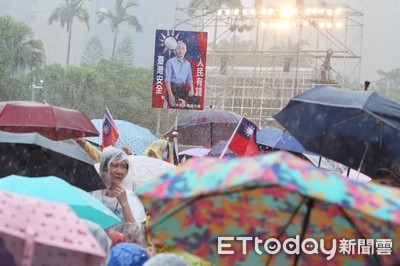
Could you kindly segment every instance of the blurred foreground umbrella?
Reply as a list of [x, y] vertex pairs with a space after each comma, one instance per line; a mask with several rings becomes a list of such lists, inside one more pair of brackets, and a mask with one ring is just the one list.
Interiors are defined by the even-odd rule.
[[[193, 159], [168, 172], [159, 179], [137, 191], [154, 221], [149, 230], [158, 238], [173, 246], [184, 249], [217, 265], [391, 265], [397, 261], [400, 255], [400, 199], [400, 190], [380, 185], [356, 182], [342, 178], [337, 174], [315, 167], [309, 163], [285, 151], [278, 151], [267, 155], [251, 157], [243, 157], [226, 160], [204, 157]], [[341, 254], [339, 243], [343, 239], [362, 245], [358, 240], [372, 241], [371, 253], [360, 253], [360, 246], [355, 246], [353, 255]], [[273, 249], [290, 237], [293, 244], [298, 238], [298, 253], [286, 254], [283, 249]], [[386, 247], [390, 247], [388, 255], [381, 255], [378, 249], [382, 241], [390, 242]], [[250, 237], [246, 247], [246, 254], [243, 254], [242, 241], [233, 237]], [[321, 240], [325, 240], [324, 249], [333, 251], [331, 257], [324, 253], [319, 245]], [[233, 238], [220, 240], [223, 245], [218, 246], [218, 237], [231, 237]], [[261, 239], [256, 250], [255, 236]], [[317, 242], [302, 242], [310, 237]], [[230, 254], [221, 254], [221, 250], [235, 252]], [[301, 248], [302, 243], [307, 244], [308, 250]], [[309, 250], [319, 253], [310, 255]], [[275, 242], [265, 242], [273, 238]]]
[[[157, 138], [149, 129], [136, 125], [127, 121], [113, 119], [117, 127], [120, 138], [116, 141], [116, 147], [121, 148], [125, 146], [129, 147], [133, 153], [138, 154], [142, 154], [146, 147], [152, 143], [152, 141], [156, 140]], [[100, 132], [102, 131], [103, 123], [103, 119], [92, 119], [91, 121]], [[101, 137], [87, 137], [86, 139], [100, 146], [102, 145], [102, 141]]]
[[[177, 131], [179, 132], [178, 143], [186, 145], [212, 146], [221, 140], [229, 139], [234, 131], [242, 116], [235, 113], [223, 110], [211, 109], [200, 111], [194, 111], [188, 114], [178, 117], [177, 126]], [[175, 124], [163, 135], [166, 137], [170, 137], [172, 140], [172, 132], [175, 131]]]
[[68, 204], [80, 218], [92, 221], [98, 224], [105, 229], [117, 224], [120, 223], [120, 219], [110, 210], [99, 201], [88, 193], [76, 187], [69, 184], [63, 180], [54, 176], [31, 178], [20, 176], [13, 175], [0, 179], [0, 190], [10, 191], [11, 192], [54, 202]]
[[27, 133], [36, 132], [48, 138], [55, 140], [72, 139], [89, 136], [98, 136], [99, 134], [97, 130], [86, 115], [82, 112], [77, 110], [64, 108], [36, 102], [26, 101], [13, 101], [9, 102], [0, 102], [0, 130], [9, 132], [20, 133]]
[[[106, 255], [99, 244], [83, 223], [67, 205], [54, 203], [20, 195], [0, 190], [0, 241], [4, 243], [4, 249], [11, 254], [16, 265], [22, 265], [26, 266], [35, 265], [82, 265], [97, 266]], [[0, 265], [13, 265], [2, 260]]]
[[317, 86], [291, 99], [287, 106], [273, 117], [280, 123], [309, 151], [314, 152], [357, 170], [361, 167], [361, 172], [369, 176], [373, 176], [374, 171], [379, 168], [389, 168], [391, 164], [400, 158], [400, 104], [397, 103], [374, 92], [354, 91], [326, 86]]
[[94, 162], [79, 146], [51, 140], [44, 137], [37, 133], [10, 133], [0, 131], [0, 177], [4, 177], [13, 174], [34, 177], [47, 176], [52, 175], [60, 177], [69, 183], [86, 191], [92, 191], [105, 188], [104, 183], [94, 167]]

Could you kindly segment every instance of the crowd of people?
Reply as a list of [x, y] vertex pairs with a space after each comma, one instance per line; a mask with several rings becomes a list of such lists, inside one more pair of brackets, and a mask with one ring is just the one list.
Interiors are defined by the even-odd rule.
[[[190, 265], [212, 265], [212, 264], [194, 255], [187, 252], [168, 245], [153, 236], [149, 235], [146, 229], [149, 225], [151, 218], [147, 213], [141, 201], [132, 190], [125, 188], [122, 184], [128, 173], [132, 167], [128, 158], [132, 153], [129, 148], [120, 149], [115, 147], [109, 146], [101, 150], [89, 142], [83, 139], [78, 139], [77, 142], [95, 161], [99, 163], [99, 173], [107, 188], [91, 192], [91, 194], [108, 208], [121, 219], [121, 223], [114, 226], [104, 231], [104, 235], [100, 237], [98, 232], [94, 235], [103, 243], [102, 246], [108, 254], [108, 258], [104, 260], [103, 265], [117, 266], [128, 265], [175, 265], [179, 266]], [[174, 151], [168, 146], [172, 144], [166, 139], [157, 139], [150, 144], [145, 150], [142, 155], [162, 160], [168, 157], [175, 157], [167, 154]], [[109, 243], [103, 239], [109, 238]]]
[[[174, 248], [151, 236], [146, 233], [146, 228], [149, 224], [150, 217], [146, 213], [143, 204], [133, 191], [123, 187], [122, 183], [128, 172], [131, 166], [127, 157], [133, 153], [127, 148], [121, 149], [109, 146], [105, 148], [102, 152], [87, 141], [81, 139], [77, 141], [88, 154], [95, 160], [100, 163], [99, 169], [100, 175], [108, 188], [92, 192], [91, 194], [111, 210], [121, 219], [121, 223], [107, 230], [107, 234], [112, 241], [108, 259], [108, 265], [213, 265], [204, 260], [185, 251]], [[394, 163], [390, 169], [378, 169], [375, 173], [373, 182], [391, 186], [400, 187], [400, 162]], [[167, 152], [174, 151], [169, 147], [170, 143], [167, 139], [158, 139], [146, 148], [142, 155], [162, 160], [170, 156]], [[166, 260], [169, 264], [163, 264]], [[157, 264], [157, 260], [162, 264]]]

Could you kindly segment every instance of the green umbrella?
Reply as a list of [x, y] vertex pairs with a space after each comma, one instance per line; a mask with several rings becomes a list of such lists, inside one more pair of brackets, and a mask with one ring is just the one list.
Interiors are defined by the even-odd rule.
[[71, 185], [62, 179], [54, 176], [41, 177], [35, 178], [15, 175], [11, 175], [4, 178], [0, 179], [0, 190], [7, 191], [22, 195], [34, 197], [53, 202], [68, 204], [80, 218], [86, 219], [98, 223], [103, 228], [108, 228], [121, 222], [119, 218], [110, 210], [95, 198], [85, 191], [77, 187]]

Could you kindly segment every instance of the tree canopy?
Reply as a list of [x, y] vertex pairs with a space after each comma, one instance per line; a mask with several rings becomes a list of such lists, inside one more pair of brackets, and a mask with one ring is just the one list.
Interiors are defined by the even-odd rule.
[[83, 6], [83, 0], [64, 0], [65, 2], [64, 4], [54, 9], [48, 20], [48, 23], [51, 24], [54, 22], [58, 21], [63, 28], [66, 27], [68, 35], [67, 57], [66, 62], [67, 66], [69, 63], [70, 51], [72, 31], [72, 26], [74, 18], [76, 18], [80, 21], [85, 23], [89, 29], [89, 15], [87, 11]]
[[132, 15], [128, 13], [129, 9], [138, 5], [133, 1], [129, 1], [123, 6], [123, 0], [116, 0], [115, 5], [115, 13], [110, 10], [102, 11], [97, 12], [99, 24], [107, 20], [110, 25], [111, 29], [114, 34], [112, 53], [112, 58], [114, 58], [117, 39], [120, 25], [125, 22], [129, 25], [136, 29], [138, 32], [142, 30], [142, 27], [137, 18], [137, 17]]

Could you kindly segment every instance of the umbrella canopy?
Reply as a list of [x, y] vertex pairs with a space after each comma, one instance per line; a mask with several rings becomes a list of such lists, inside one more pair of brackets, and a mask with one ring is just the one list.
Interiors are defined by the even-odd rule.
[[[101, 261], [106, 255], [99, 244], [83, 223], [67, 205], [54, 203], [20, 195], [0, 190], [0, 239], [4, 244], [5, 250], [11, 254], [16, 265], [100, 265]], [[6, 263], [2, 259], [1, 263]]]
[[256, 137], [257, 143], [263, 145], [268, 146], [274, 149], [279, 149], [286, 150], [299, 153], [304, 153], [305, 151], [304, 147], [292, 136], [286, 131], [284, 131], [276, 127], [271, 126], [267, 126], [257, 131], [257, 135]]
[[379, 168], [389, 168], [392, 163], [400, 158], [400, 104], [397, 103], [374, 92], [354, 91], [326, 86], [317, 86], [291, 99], [287, 106], [280, 112], [273, 117], [288, 130], [306, 149], [343, 164], [356, 170], [361, 166], [361, 172], [369, 176], [373, 176], [374, 171]]
[[13, 101], [9, 102], [0, 102], [0, 130], [9, 132], [20, 133], [29, 133], [36, 132], [48, 138], [55, 140], [72, 139], [89, 136], [98, 136], [99, 133], [85, 113], [77, 110], [53, 106], [52, 105], [28, 101]]
[[169, 163], [165, 161], [150, 157], [137, 155], [137, 156], [132, 155], [128, 156], [130, 164], [130, 168], [128, 173], [123, 182], [123, 186], [128, 189], [135, 191], [145, 185], [149, 183], [158, 179], [161, 175], [170, 170], [176, 167], [174, 164]]
[[[120, 136], [116, 143], [116, 147], [121, 148], [125, 146], [129, 147], [133, 153], [138, 154], [142, 154], [148, 145], [158, 138], [152, 134], [150, 130], [146, 128], [141, 127], [130, 122], [122, 120], [114, 120], [118, 130]], [[99, 132], [102, 132], [103, 123], [103, 119], [92, 119], [91, 121]], [[97, 137], [87, 137], [86, 139], [100, 146], [102, 145], [102, 136]]]
[[360, 182], [364, 182], [365, 183], [370, 181], [373, 179], [368, 176], [364, 174], [360, 173], [357, 171], [351, 168], [348, 174], [347, 171], [342, 173], [341, 174], [342, 177], [352, 179], [350, 180], [355, 180]]
[[338, 163], [326, 158], [316, 154], [312, 153], [304, 152], [306, 153], [302, 153], [303, 158], [309, 161], [314, 165], [318, 167], [333, 171], [340, 174], [347, 170], [346, 169], [346, 168]]
[[79, 146], [55, 141], [46, 138], [37, 133], [10, 133], [0, 131], [0, 177], [4, 177], [13, 174], [34, 177], [53, 175], [60, 177], [69, 183], [86, 191], [92, 191], [105, 188], [104, 183], [94, 167], [94, 162]]
[[[223, 110], [211, 109], [200, 111], [194, 111], [188, 114], [178, 117], [177, 126], [177, 131], [179, 132], [178, 139], [178, 143], [186, 145], [212, 146], [221, 140], [230, 139], [231, 136], [242, 117], [242, 116], [235, 113]], [[166, 137], [170, 137], [172, 140], [172, 132], [175, 131], [175, 124], [163, 135]]]
[[204, 148], [200, 148], [196, 147], [198, 148], [192, 148], [179, 152], [178, 156], [179, 155], [188, 155], [194, 157], [201, 157], [207, 155], [209, 153], [210, 149]]
[[69, 205], [79, 217], [96, 223], [106, 229], [121, 222], [119, 218], [110, 210], [99, 201], [88, 193], [77, 187], [71, 185], [61, 179], [54, 176], [50, 176], [37, 178], [34, 179], [16, 175], [12, 175], [7, 177], [0, 179], [0, 190], [10, 191], [11, 192], [41, 199], [53, 202], [62, 203]]
[[[310, 163], [285, 151], [279, 151], [260, 156], [250, 157], [242, 157], [226, 160], [206, 157], [196, 158], [168, 172], [155, 182], [144, 187], [138, 192], [152, 218], [153, 223], [150, 229], [155, 236], [178, 248], [184, 249], [219, 265], [375, 265], [380, 262], [384, 265], [392, 265], [400, 255], [400, 219], [400, 190], [386, 186], [357, 182], [345, 179], [332, 172], [315, 167]], [[374, 254], [360, 254], [359, 248], [353, 255], [340, 254], [339, 239], [351, 240], [364, 239], [373, 242]], [[375, 247], [384, 238], [392, 243], [391, 254], [383, 256], [377, 255]], [[242, 247], [243, 241], [234, 237], [249, 237], [244, 254]], [[325, 243], [324, 248], [331, 250], [331, 254], [325, 253], [318, 247], [322, 239]], [[284, 249], [277, 249], [278, 243], [295, 252], [285, 254]], [[259, 246], [255, 245], [255, 236], [260, 239]], [[290, 246], [286, 240], [291, 241], [297, 246]], [[229, 255], [220, 251], [234, 251]], [[310, 255], [310, 250], [318, 253]], [[303, 250], [298, 252], [292, 247]], [[310, 243], [310, 237], [316, 241]], [[217, 237], [229, 237], [223, 239]]]
[[[227, 140], [223, 140], [219, 141], [212, 147], [207, 155], [213, 157], [220, 157], [228, 142]], [[240, 156], [233, 152], [228, 148], [225, 153], [224, 156], [224, 158], [232, 158]]]

